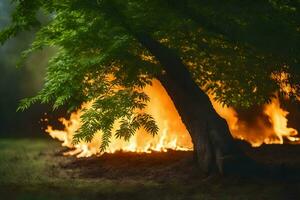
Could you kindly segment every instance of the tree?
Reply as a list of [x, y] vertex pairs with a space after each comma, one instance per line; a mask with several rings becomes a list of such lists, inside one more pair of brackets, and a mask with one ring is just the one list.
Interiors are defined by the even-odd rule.
[[[32, 52], [48, 46], [56, 48], [57, 53], [49, 62], [44, 88], [35, 96], [21, 102], [20, 109], [25, 109], [35, 102], [53, 103], [54, 109], [64, 105], [73, 110], [79, 107], [83, 102], [93, 101], [93, 106], [83, 114], [83, 125], [76, 135], [74, 143], [83, 140], [90, 141], [97, 130], [101, 130], [103, 134], [101, 149], [106, 148], [112, 135], [112, 128], [115, 121], [120, 120], [120, 128], [116, 131], [115, 136], [127, 140], [140, 128], [144, 127], [150, 134], [156, 134], [158, 129], [153, 118], [142, 110], [149, 99], [142, 89], [155, 78], [161, 82], [173, 101], [192, 138], [194, 146], [195, 157], [202, 170], [206, 172], [217, 171], [224, 173], [237, 169], [245, 169], [250, 166], [250, 161], [237, 146], [231, 135], [226, 122], [214, 110], [207, 94], [213, 94], [216, 100], [226, 105], [244, 108], [268, 102], [276, 94], [287, 95], [292, 99], [297, 99], [300, 92], [299, 76], [300, 42], [300, 16], [298, 0], [283, 1], [277, 0], [250, 1], [182, 0], [92, 0], [88, 1], [72, 0], [16, 0], [11, 25], [2, 31], [0, 37], [2, 42], [22, 31], [37, 27], [36, 39], [28, 50], [24, 52], [23, 59]], [[37, 13], [43, 13], [51, 17], [49, 24], [41, 25], [36, 17]]]

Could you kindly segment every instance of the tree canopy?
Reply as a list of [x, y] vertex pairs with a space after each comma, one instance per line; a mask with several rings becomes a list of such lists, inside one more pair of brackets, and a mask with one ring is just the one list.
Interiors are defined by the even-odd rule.
[[[300, 93], [300, 11], [300, 0], [262, 0], [258, 1], [248, 0], [243, 1], [233, 0], [224, 1], [210, 0], [103, 0], [14, 0], [15, 10], [12, 16], [12, 24], [1, 32], [0, 39], [1, 43], [22, 31], [37, 28], [35, 40], [27, 51], [23, 52], [23, 59], [33, 52], [49, 46], [55, 48], [57, 54], [49, 61], [44, 88], [34, 97], [21, 101], [20, 109], [25, 109], [35, 102], [53, 103], [54, 109], [64, 105], [73, 110], [77, 108], [84, 102], [93, 101], [93, 106], [85, 111], [83, 118], [84, 123], [74, 139], [90, 141], [96, 131], [102, 130], [103, 134], [102, 150], [106, 147], [110, 139], [114, 122], [119, 120], [121, 125], [115, 133], [117, 137], [128, 139], [138, 129], [143, 127], [153, 135], [158, 129], [152, 116], [142, 111], [149, 99], [142, 89], [152, 81], [158, 74], [163, 73], [163, 68], [159, 62], [139, 41], [136, 35], [140, 33], [149, 35], [155, 40], [172, 50], [183, 62], [189, 70], [194, 80], [205, 92], [214, 94], [216, 100], [226, 105], [243, 108], [268, 102], [276, 94], [287, 95], [293, 99], [297, 99]], [[49, 22], [41, 24], [36, 16], [42, 13], [49, 16]], [[283, 90], [283, 85], [288, 86], [289, 90]]]

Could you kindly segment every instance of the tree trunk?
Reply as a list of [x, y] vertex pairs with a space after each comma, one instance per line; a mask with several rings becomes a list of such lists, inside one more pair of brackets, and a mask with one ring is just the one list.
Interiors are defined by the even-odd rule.
[[193, 80], [188, 70], [179, 57], [171, 50], [150, 37], [148, 34], [135, 31], [127, 22], [125, 17], [110, 0], [107, 5], [114, 14], [115, 15], [109, 15], [111, 19], [115, 19], [116, 23], [127, 29], [149, 52], [151, 52], [160, 63], [164, 69], [165, 73], [161, 74], [158, 78], [171, 98], [182, 120], [190, 134], [194, 145], [194, 151], [195, 159], [202, 170], [206, 173], [217, 171], [222, 174], [227, 173], [246, 171], [253, 170], [251, 160], [246, 157], [240, 149], [236, 145], [231, 135], [226, 121], [217, 114], [212, 105], [208, 97], [198, 86]]
[[147, 35], [140, 34], [136, 36], [142, 44], [156, 57], [163, 67], [165, 72], [157, 78], [158, 78], [167, 91], [180, 115], [182, 120], [190, 134], [194, 145], [194, 152], [195, 158], [201, 169], [206, 173], [216, 172], [217, 171], [222, 174], [227, 173], [238, 173], [246, 170], [248, 172], [252, 165], [251, 160], [239, 149], [230, 133], [227, 122], [216, 113], [208, 97], [196, 84], [193, 80], [188, 70], [179, 57], [170, 49], [162, 45]]

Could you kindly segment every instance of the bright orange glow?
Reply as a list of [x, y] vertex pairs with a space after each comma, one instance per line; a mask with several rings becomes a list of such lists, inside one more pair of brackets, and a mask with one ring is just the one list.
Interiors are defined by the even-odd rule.
[[[141, 129], [128, 141], [112, 138], [111, 143], [105, 152], [112, 153], [116, 151], [141, 152], [149, 153], [153, 151], [166, 151], [169, 149], [187, 151], [193, 148], [190, 136], [181, 120], [179, 115], [173, 103], [161, 84], [157, 80], [153, 80], [153, 85], [145, 88], [145, 91], [149, 96], [151, 100], [146, 108], [146, 112], [150, 114], [155, 118], [160, 130], [158, 134], [153, 137]], [[287, 127], [287, 117], [288, 112], [282, 109], [278, 99], [273, 99], [272, 103], [264, 106], [263, 111], [270, 124], [268, 125], [260, 118], [256, 119], [254, 124], [250, 125], [240, 120], [237, 113], [233, 108], [227, 107], [223, 107], [219, 104], [212, 101], [214, 107], [220, 116], [226, 119], [232, 134], [236, 138], [248, 141], [253, 146], [259, 146], [264, 143], [274, 143], [283, 144], [283, 138], [292, 141], [298, 141], [296, 129]], [[101, 142], [101, 133], [96, 133], [91, 143], [81, 142], [75, 145], [72, 144], [72, 139], [76, 131], [81, 125], [80, 117], [82, 113], [80, 109], [79, 111], [72, 113], [69, 120], [61, 118], [60, 120], [66, 128], [63, 130], [55, 130], [49, 125], [46, 131], [50, 136], [63, 142], [62, 145], [72, 149], [64, 155], [75, 155], [78, 157], [87, 157], [93, 155], [100, 155], [99, 149]], [[91, 106], [91, 102], [81, 106], [84, 108]], [[118, 127], [116, 122], [115, 129]]]
[[[149, 153], [153, 151], [167, 151], [168, 149], [185, 151], [192, 150], [192, 144], [191, 139], [174, 105], [164, 89], [158, 81], [153, 81], [153, 85], [145, 88], [145, 91], [151, 99], [146, 109], [146, 112], [152, 115], [156, 120], [157, 124], [159, 127], [159, 133], [154, 137], [150, 135], [143, 130], [140, 130], [128, 141], [112, 138], [110, 145], [105, 152], [112, 153], [116, 151], [139, 152]], [[50, 136], [63, 142], [61, 145], [74, 149], [64, 154], [69, 155], [77, 155], [77, 157], [87, 157], [95, 154], [99, 154], [99, 149], [101, 142], [101, 133], [96, 133], [91, 143], [81, 142], [75, 145], [72, 144], [72, 139], [76, 131], [81, 125], [80, 117], [82, 113], [80, 109], [79, 111], [72, 113], [69, 120], [62, 118], [60, 120], [66, 128], [63, 130], [54, 130], [50, 125], [45, 131], [50, 134]], [[82, 105], [82, 108], [86, 108], [92, 105], [90, 103]], [[118, 127], [116, 122], [115, 129]]]
[[298, 133], [296, 129], [291, 128], [287, 127], [288, 122], [287, 118], [288, 112], [284, 110], [280, 107], [280, 103], [278, 98], [273, 98], [270, 104], [264, 105], [263, 109], [263, 113], [268, 120], [269, 124], [264, 121], [262, 116], [255, 118], [253, 123], [248, 123], [244, 121], [239, 120], [237, 112], [232, 108], [228, 107], [223, 107], [217, 103], [213, 102], [214, 107], [220, 116], [224, 118], [227, 122], [229, 126], [231, 132], [234, 137], [243, 140], [248, 141], [253, 147], [257, 147], [263, 144], [283, 144], [284, 138], [291, 142], [295, 142], [300, 140], [297, 136]]
[[280, 107], [280, 103], [278, 99], [273, 99], [271, 104], [266, 105], [264, 111], [267, 116], [269, 116], [269, 119], [273, 126], [274, 131], [278, 139], [275, 141], [264, 141], [267, 143], [278, 143], [283, 144], [283, 136], [292, 141], [296, 141], [300, 139], [296, 137], [295, 136], [299, 133], [295, 129], [287, 127], [287, 125], [288, 121], [286, 117], [289, 113], [281, 108]]

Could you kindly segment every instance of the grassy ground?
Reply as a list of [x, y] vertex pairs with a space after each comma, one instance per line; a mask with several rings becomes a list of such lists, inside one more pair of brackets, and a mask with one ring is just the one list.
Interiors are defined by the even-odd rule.
[[[44, 200], [51, 199], [143, 199], [200, 199], [219, 199], [223, 200], [244, 199], [273, 199], [295, 199], [300, 198], [300, 182], [291, 180], [256, 177], [249, 178], [235, 177], [220, 177], [216, 176], [205, 178], [191, 163], [191, 152], [176, 152], [145, 154], [120, 153], [98, 157], [78, 159], [71, 157], [65, 157], [61, 155], [62, 149], [56, 141], [43, 139], [0, 139], [0, 199], [40, 199]], [[297, 150], [289, 151], [284, 155], [281, 150], [275, 151], [275, 158], [268, 149], [256, 150], [251, 153], [258, 154], [257, 158], [269, 162], [277, 162], [276, 156], [285, 160], [291, 160], [295, 154], [300, 151], [298, 146]], [[300, 164], [297, 160], [293, 164]]]

